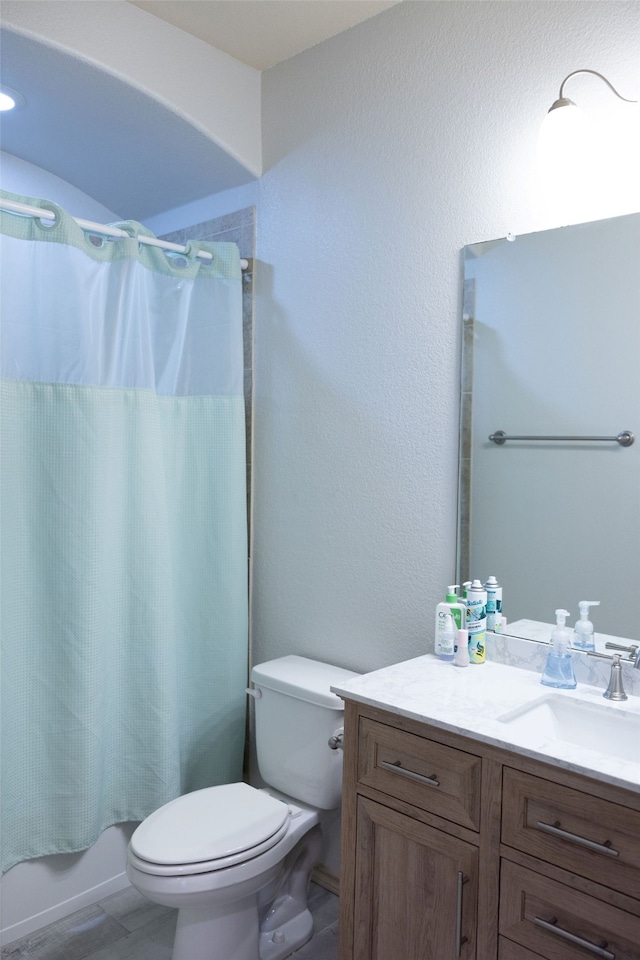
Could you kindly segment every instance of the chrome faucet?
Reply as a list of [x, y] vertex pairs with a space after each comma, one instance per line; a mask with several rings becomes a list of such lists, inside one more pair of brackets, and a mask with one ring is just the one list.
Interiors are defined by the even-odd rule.
[[603, 695], [606, 699], [617, 701], [622, 701], [627, 699], [627, 695], [624, 689], [623, 683], [622, 670], [620, 662], [620, 654], [614, 654], [613, 659], [610, 678], [608, 687], [606, 691]]
[[[611, 656], [605, 654], [601, 654], [590, 650], [587, 655], [599, 658], [612, 660], [611, 671], [609, 682], [607, 689], [603, 695], [604, 698], [614, 701], [624, 701], [628, 699], [627, 695], [624, 689], [621, 661], [621, 653], [616, 653]], [[640, 656], [637, 656], [634, 665], [639, 670]], [[607, 644], [605, 646], [616, 646]], [[628, 648], [621, 648], [627, 651]]]

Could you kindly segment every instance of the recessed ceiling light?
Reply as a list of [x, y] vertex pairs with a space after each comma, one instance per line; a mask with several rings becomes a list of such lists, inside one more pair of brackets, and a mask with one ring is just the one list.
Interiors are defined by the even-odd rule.
[[9, 87], [2, 85], [0, 88], [0, 111], [7, 111], [23, 105], [25, 101], [23, 96], [21, 94]]

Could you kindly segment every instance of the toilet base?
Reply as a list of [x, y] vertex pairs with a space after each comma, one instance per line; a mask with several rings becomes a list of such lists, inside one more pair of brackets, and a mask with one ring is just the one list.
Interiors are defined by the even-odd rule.
[[305, 909], [274, 930], [263, 932], [259, 931], [255, 897], [251, 897], [237, 903], [232, 913], [213, 917], [210, 911], [183, 909], [179, 911], [172, 956], [172, 960], [283, 960], [309, 940], [313, 933], [313, 920], [309, 910]]
[[172, 956], [172, 960], [255, 960], [257, 954], [259, 930], [255, 899], [255, 895], [235, 902], [231, 912], [227, 909], [217, 914], [210, 909], [184, 907], [179, 910]]
[[261, 932], [259, 940], [259, 960], [283, 960], [309, 940], [313, 934], [313, 921], [310, 910], [306, 909], [297, 916], [290, 919], [275, 931]]

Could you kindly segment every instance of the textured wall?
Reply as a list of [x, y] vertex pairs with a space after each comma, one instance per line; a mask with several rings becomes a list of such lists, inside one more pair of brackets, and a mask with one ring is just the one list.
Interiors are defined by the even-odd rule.
[[[459, 364], [462, 305], [461, 249], [466, 243], [560, 225], [563, 213], [545, 209], [537, 192], [534, 163], [538, 128], [566, 73], [583, 66], [603, 71], [628, 96], [637, 96], [640, 6], [623, 2], [406, 2], [266, 72], [263, 77], [263, 161], [258, 217], [255, 410], [253, 635], [256, 661], [295, 651], [363, 671], [431, 650], [434, 608], [454, 572], [456, 530]], [[632, 210], [630, 195], [592, 193], [578, 205], [577, 220], [614, 215]], [[597, 80], [576, 78], [569, 95], [599, 103]]]

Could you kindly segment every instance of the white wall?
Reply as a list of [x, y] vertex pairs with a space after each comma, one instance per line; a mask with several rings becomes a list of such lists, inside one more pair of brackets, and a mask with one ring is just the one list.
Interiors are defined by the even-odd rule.
[[[256, 329], [253, 641], [256, 661], [295, 651], [363, 671], [421, 654], [432, 647], [433, 609], [453, 577], [456, 531], [459, 364], [462, 284], [461, 247], [470, 242], [559, 225], [562, 214], [546, 211], [537, 193], [534, 163], [539, 125], [567, 73], [585, 65], [604, 72], [628, 97], [638, 96], [639, 6], [622, 2], [406, 2], [266, 72], [263, 77], [263, 176], [260, 184]], [[635, 198], [591, 192], [575, 212], [583, 220], [629, 212]], [[582, 96], [589, 99], [598, 81], [585, 77]]]
[[[94, 0], [89, 4], [75, 0], [58, 0], [54, 3], [4, 0], [2, 9], [3, 23], [6, 27], [96, 65], [102, 70], [159, 100], [170, 110], [185, 118], [254, 175], [261, 173], [260, 110], [260, 73], [249, 66], [130, 4], [111, 0]], [[167, 151], [176, 145], [168, 143]]]
[[62, 207], [73, 216], [104, 223], [111, 223], [122, 218], [66, 181], [35, 165], [3, 152], [0, 155], [0, 187], [10, 192], [28, 197], [50, 200]]

